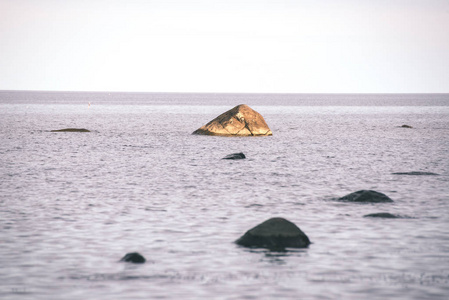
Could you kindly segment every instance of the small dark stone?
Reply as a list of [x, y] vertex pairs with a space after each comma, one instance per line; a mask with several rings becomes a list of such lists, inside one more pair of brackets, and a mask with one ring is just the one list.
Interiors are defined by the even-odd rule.
[[417, 171], [413, 171], [411, 172], [399, 172], [393, 173], [391, 174], [398, 175], [407, 175], [424, 176], [436, 176], [440, 175], [435, 173], [429, 172], [423, 172]]
[[379, 203], [388, 202], [392, 202], [394, 201], [387, 196], [385, 194], [370, 190], [361, 190], [347, 195], [338, 199], [340, 201], [356, 202], [367, 203]]
[[232, 159], [234, 160], [239, 159], [244, 159], [247, 157], [241, 152], [239, 153], [230, 154], [224, 157], [223, 159]]
[[374, 214], [368, 214], [363, 216], [365, 217], [382, 218], [400, 218], [400, 216], [391, 214], [389, 213], [372, 213]]
[[65, 128], [67, 129], [51, 130], [51, 132], [90, 132], [89, 130], [82, 128]]
[[127, 253], [120, 261], [126, 262], [137, 263], [145, 263], [146, 259], [140, 254], [136, 252], [132, 252], [134, 253]]
[[273, 251], [285, 251], [285, 248], [305, 248], [310, 244], [310, 240], [295, 224], [283, 218], [272, 218], [264, 222], [249, 230], [234, 243], [245, 247], [256, 248], [266, 248]]
[[403, 128], [414, 128], [412, 126], [404, 124], [405, 125], [400, 126]]

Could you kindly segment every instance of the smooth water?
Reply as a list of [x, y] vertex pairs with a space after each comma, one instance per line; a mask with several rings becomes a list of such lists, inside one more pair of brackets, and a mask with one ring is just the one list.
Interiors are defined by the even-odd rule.
[[[81, 93], [0, 92], [0, 299], [373, 299], [447, 299], [449, 286], [449, 95], [316, 95]], [[245, 249], [232, 243], [250, 228], [274, 216], [284, 217], [298, 225], [313, 241], [309, 248], [279, 252]], [[190, 135], [193, 131], [223, 112], [244, 102], [262, 114], [273, 132], [271, 137], [232, 138]], [[339, 202], [334, 199], [361, 189], [371, 189], [384, 193], [395, 201], [390, 204], [352, 204]], [[149, 261], [142, 265], [117, 262], [125, 253], [139, 251]], [[386, 212], [407, 216], [400, 219], [363, 218], [367, 213]], [[91, 133], [54, 133], [49, 131], [68, 127], [87, 128]], [[244, 152], [248, 159], [232, 161], [220, 159], [234, 152]], [[395, 175], [391, 173], [412, 171], [433, 172], [439, 176]], [[400, 128], [404, 124], [412, 125], [412, 129]]]

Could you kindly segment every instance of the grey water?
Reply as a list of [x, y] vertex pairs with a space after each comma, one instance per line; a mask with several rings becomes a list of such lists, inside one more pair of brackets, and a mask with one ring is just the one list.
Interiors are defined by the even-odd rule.
[[[25, 92], [1, 91], [0, 100], [0, 299], [446, 299], [449, 294], [449, 94], [342, 95], [294, 94], [201, 94]], [[307, 234], [312, 243], [308, 248], [278, 252], [240, 247], [233, 242], [249, 229], [271, 217], [283, 217], [295, 223]], [[244, 102], [263, 115], [274, 134], [270, 137], [219, 137], [190, 135], [193, 131], [228, 109]], [[393, 203], [359, 204], [338, 202], [334, 199], [361, 189], [377, 190], [394, 199]], [[144, 265], [118, 262], [127, 252], [140, 252], [148, 260]], [[366, 218], [362, 216], [381, 212], [404, 216], [396, 219]], [[242, 160], [222, 160], [226, 155], [242, 151], [247, 157]], [[69, 127], [90, 129], [88, 133], [49, 131]], [[431, 172], [434, 176], [395, 174], [394, 173]]]

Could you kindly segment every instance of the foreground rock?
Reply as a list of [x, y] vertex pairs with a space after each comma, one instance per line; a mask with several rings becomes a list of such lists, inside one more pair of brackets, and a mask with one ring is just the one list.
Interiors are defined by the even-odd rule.
[[127, 253], [120, 261], [126, 262], [137, 263], [145, 263], [146, 259], [140, 254], [136, 252], [132, 252], [134, 253]]
[[230, 154], [224, 157], [223, 159], [228, 159], [235, 160], [240, 159], [244, 159], [247, 157], [242, 153], [241, 152], [239, 153]]
[[223, 136], [265, 136], [272, 135], [272, 132], [261, 115], [246, 105], [242, 104], [235, 107], [231, 110], [227, 111], [200, 128], [193, 132], [193, 134]]
[[67, 129], [51, 130], [51, 132], [90, 132], [89, 130], [82, 128], [65, 128]]
[[436, 176], [440, 175], [435, 173], [429, 172], [423, 172], [417, 171], [414, 171], [410, 172], [401, 172], [391, 173], [394, 175], [407, 175], [424, 176]]
[[385, 194], [370, 190], [361, 190], [347, 195], [338, 199], [340, 201], [356, 202], [365, 203], [379, 203], [388, 202], [392, 202], [394, 201], [387, 196]]
[[285, 251], [285, 248], [305, 248], [310, 244], [310, 240], [294, 223], [282, 218], [272, 218], [264, 222], [249, 230], [241, 237], [236, 242], [236, 244], [247, 247], [256, 248], [265, 248], [276, 251]]

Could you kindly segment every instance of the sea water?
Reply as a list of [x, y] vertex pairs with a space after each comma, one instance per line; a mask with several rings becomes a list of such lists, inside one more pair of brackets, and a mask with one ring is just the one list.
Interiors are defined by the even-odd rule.
[[[449, 94], [417, 95], [212, 94], [10, 92], [2, 91], [0, 99], [0, 299], [446, 299], [449, 294]], [[249, 229], [272, 217], [283, 217], [295, 223], [307, 234], [312, 243], [308, 248], [278, 252], [240, 247], [233, 242]], [[193, 131], [225, 111], [244, 102], [263, 115], [274, 134], [269, 137], [219, 137], [190, 135]], [[360, 204], [338, 202], [338, 198], [361, 189], [377, 190], [393, 199], [394, 203]], [[145, 265], [118, 262], [127, 253], [136, 251], [147, 258]], [[363, 216], [379, 211], [402, 216], [396, 219], [367, 218]], [[241, 151], [248, 157], [243, 160], [222, 160], [225, 155]], [[69, 127], [89, 129], [88, 133], [50, 131]], [[392, 174], [399, 172], [431, 172], [439, 175], [420, 176]]]

